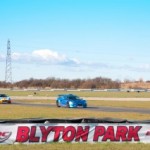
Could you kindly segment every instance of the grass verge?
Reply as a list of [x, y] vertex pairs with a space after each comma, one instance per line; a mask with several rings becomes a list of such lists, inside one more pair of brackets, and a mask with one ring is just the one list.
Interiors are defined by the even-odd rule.
[[[46, 96], [50, 97], [57, 96], [60, 94], [71, 94], [69, 93], [75, 94], [82, 97], [104, 97], [108, 98], [106, 97], [117, 98], [150, 98], [150, 92], [139, 92], [141, 93], [135, 92], [101, 92], [85, 91], [81, 91], [77, 92], [73, 91], [68, 92], [70, 91], [14, 91], [8, 90], [4, 91], [6, 90], [1, 90], [0, 93], [5, 93], [11, 96], [26, 96], [30, 95], [37, 96]], [[36, 92], [36, 94], [34, 93]]]
[[98, 143], [94, 144], [84, 143], [77, 143], [73, 144], [69, 143], [50, 143], [52, 144], [47, 144], [31, 145], [7, 145], [0, 146], [0, 150], [29, 150], [33, 149], [38, 150], [63, 150], [61, 149], [68, 150], [92, 150], [90, 149], [99, 150], [129, 150], [127, 149], [134, 150], [149, 150], [150, 144], [143, 144], [139, 143], [135, 144], [123, 143]]

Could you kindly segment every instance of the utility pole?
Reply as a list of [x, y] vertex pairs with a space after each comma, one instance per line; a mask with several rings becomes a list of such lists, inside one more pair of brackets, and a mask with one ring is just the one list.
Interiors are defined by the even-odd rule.
[[10, 40], [8, 40], [7, 43], [7, 49], [6, 62], [5, 75], [5, 82], [8, 83], [12, 83], [12, 73], [11, 60], [11, 51], [10, 44]]

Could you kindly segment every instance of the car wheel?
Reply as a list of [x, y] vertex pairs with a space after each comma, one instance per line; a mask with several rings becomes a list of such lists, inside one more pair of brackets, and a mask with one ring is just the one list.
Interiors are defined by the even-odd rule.
[[11, 104], [11, 101], [8, 101], [8, 104]]
[[57, 107], [60, 107], [59, 102], [57, 100], [56, 103]]
[[68, 101], [66, 107], [69, 108], [70, 108], [69, 102]]
[[83, 108], [87, 108], [87, 105], [83, 105]]

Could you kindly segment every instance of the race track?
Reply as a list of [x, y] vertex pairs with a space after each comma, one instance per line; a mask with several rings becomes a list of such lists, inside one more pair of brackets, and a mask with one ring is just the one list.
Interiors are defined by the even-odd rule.
[[[126, 112], [139, 113], [146, 114], [150, 114], [150, 109], [133, 108], [129, 108], [117, 107], [111, 107], [101, 106], [97, 107], [91, 106], [86, 107], [88, 108], [67, 108], [63, 107], [65, 108], [59, 108], [62, 109], [79, 109], [85, 111], [89, 110], [90, 111], [96, 111], [111, 112]], [[35, 107], [46, 107], [50, 108], [52, 107], [56, 107], [56, 105], [54, 104], [41, 104], [25, 103], [18, 101], [20, 102], [16, 101], [15, 101], [11, 104], [14, 105], [24, 106]]]
[[[97, 100], [112, 101], [150, 101], [150, 98], [113, 98], [99, 97], [82, 97], [83, 99], [90, 100]], [[12, 96], [12, 99], [15, 100], [54, 100], [57, 98], [55, 97], [49, 97], [43, 96], [45, 97], [39, 96]]]

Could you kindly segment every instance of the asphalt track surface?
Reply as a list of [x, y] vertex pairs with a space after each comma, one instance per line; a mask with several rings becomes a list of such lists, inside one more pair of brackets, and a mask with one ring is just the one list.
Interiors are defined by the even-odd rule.
[[[111, 107], [101, 106], [97, 107], [91, 106], [86, 107], [88, 108], [79, 108], [81, 107], [77, 108], [63, 108], [66, 109], [80, 109], [80, 110], [82, 109], [84, 111], [88, 110], [89, 111], [96, 111], [111, 112], [126, 112], [130, 113], [128, 112], [135, 113], [150, 114], [150, 109], [133, 108], [129, 108], [117, 107]], [[14, 105], [22, 106], [35, 107], [40, 107], [53, 108], [51, 107], [55, 108], [57, 106], [54, 104], [40, 104], [26, 103], [19, 101], [20, 102], [16, 101], [15, 103], [15, 101], [11, 104]]]
[[[112, 101], [150, 101], [150, 98], [113, 98], [99, 97], [82, 97], [83, 99], [90, 100], [97, 100]], [[14, 100], [56, 100], [56, 97], [49, 97], [43, 96], [45, 97], [39, 96], [34, 96], [30, 95], [32, 96], [12, 96], [11, 98]]]

